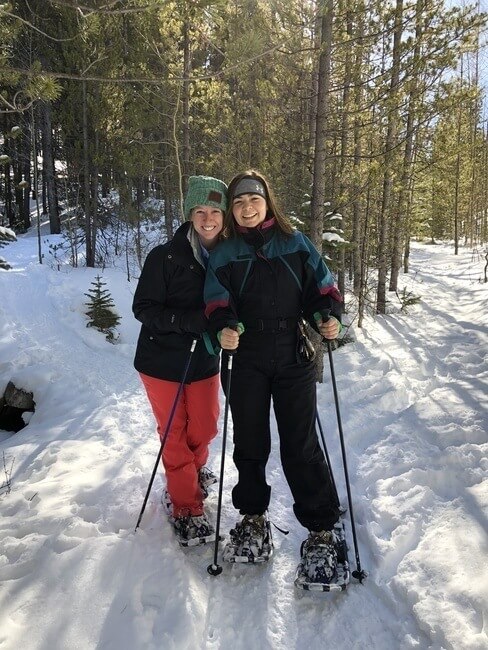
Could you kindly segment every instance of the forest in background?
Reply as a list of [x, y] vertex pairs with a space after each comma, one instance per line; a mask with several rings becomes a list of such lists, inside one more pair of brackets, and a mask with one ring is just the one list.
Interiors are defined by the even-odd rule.
[[30, 203], [35, 199], [39, 222], [48, 218], [51, 233], [64, 232], [72, 265], [105, 266], [108, 232], [116, 234], [116, 254], [132, 246], [141, 264], [145, 257], [142, 234], [149, 223], [170, 238], [181, 217], [182, 200], [189, 175], [206, 173], [228, 181], [236, 173], [253, 166], [269, 178], [283, 206], [326, 256], [343, 292], [347, 286], [355, 297], [359, 327], [366, 310], [386, 314], [390, 291], [400, 295], [399, 275], [408, 270], [410, 238], [452, 239], [455, 254], [460, 244], [477, 248], [488, 242], [488, 126], [482, 64], [486, 58], [486, 18], [480, 1], [460, 7], [443, 0], [251, 0], [205, 2], [201, 0], [25, 0], [0, 3], [0, 225], [21, 233], [31, 226]]

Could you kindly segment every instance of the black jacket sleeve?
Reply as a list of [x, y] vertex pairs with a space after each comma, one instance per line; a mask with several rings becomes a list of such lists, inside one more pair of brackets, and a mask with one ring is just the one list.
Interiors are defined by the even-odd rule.
[[314, 316], [315, 313], [323, 313], [328, 312], [329, 315], [335, 317], [340, 323], [342, 316], [342, 297], [335, 284], [333, 276], [315, 247], [309, 239], [303, 235], [303, 239], [308, 249], [308, 253], [304, 269], [303, 304], [303, 311], [305, 317], [315, 330], [318, 331]]

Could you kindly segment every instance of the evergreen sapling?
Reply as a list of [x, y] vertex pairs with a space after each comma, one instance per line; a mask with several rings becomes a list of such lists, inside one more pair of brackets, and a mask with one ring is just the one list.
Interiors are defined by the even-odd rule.
[[90, 319], [86, 327], [94, 327], [99, 331], [105, 333], [107, 340], [113, 343], [117, 337], [114, 330], [120, 322], [120, 318], [114, 311], [115, 306], [109, 290], [103, 288], [106, 284], [98, 274], [95, 279], [91, 284], [93, 285], [85, 295], [89, 298], [89, 302], [84, 304], [88, 307], [86, 314]]

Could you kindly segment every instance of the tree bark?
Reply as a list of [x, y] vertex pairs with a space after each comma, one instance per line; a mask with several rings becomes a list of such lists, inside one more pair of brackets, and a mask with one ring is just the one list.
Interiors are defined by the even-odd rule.
[[52, 111], [51, 102], [41, 102], [40, 107], [41, 119], [43, 167], [43, 182], [45, 183], [50, 227], [50, 234], [59, 234], [61, 231], [60, 219], [56, 187], [55, 168], [53, 148], [52, 122], [51, 115]]
[[82, 119], [83, 127], [83, 159], [84, 163], [83, 176], [85, 219], [85, 235], [86, 267], [94, 267], [94, 256], [92, 236], [92, 211], [90, 191], [90, 157], [89, 144], [88, 121], [87, 88], [87, 81], [82, 81]]
[[354, 121], [354, 137], [353, 180], [351, 191], [353, 197], [352, 234], [351, 240], [353, 245], [352, 254], [353, 288], [355, 295], [359, 296], [361, 288], [362, 243], [361, 232], [361, 224], [364, 219], [364, 213], [362, 195], [362, 182], [361, 165], [363, 150], [363, 140], [361, 120], [361, 108], [363, 95], [361, 71], [364, 47], [363, 45], [364, 23], [361, 17], [364, 13], [364, 6], [362, 2], [358, 8], [359, 19], [358, 24], [358, 45], [355, 58], [353, 80], [355, 86], [354, 99], [355, 116]]
[[322, 252], [322, 243], [325, 195], [325, 181], [327, 158], [326, 146], [327, 126], [327, 112], [329, 97], [331, 66], [332, 33], [333, 17], [333, 0], [326, 0], [321, 20], [321, 29], [320, 42], [321, 50], [319, 60], [317, 114], [315, 120], [315, 146], [313, 162], [313, 182], [311, 208], [310, 238], [314, 245]]
[[186, 17], [183, 26], [183, 89], [182, 106], [183, 114], [182, 125], [183, 131], [182, 136], [182, 190], [184, 196], [188, 186], [188, 178], [190, 174], [190, 84], [189, 80], [191, 68], [191, 59], [189, 29], [189, 21]]
[[378, 278], [376, 302], [376, 311], [380, 314], [386, 313], [386, 285], [389, 254], [389, 215], [391, 200], [393, 170], [392, 169], [393, 150], [397, 135], [398, 108], [396, 99], [400, 75], [400, 49], [402, 33], [403, 0], [396, 0], [394, 36], [393, 37], [392, 70], [388, 103], [390, 107], [388, 115], [387, 130], [385, 145], [382, 203], [378, 221]]
[[[315, 145], [313, 163], [313, 182], [311, 206], [310, 239], [322, 255], [325, 193], [325, 181], [327, 158], [326, 147], [328, 98], [330, 85], [333, 12], [333, 0], [326, 0], [321, 20], [320, 44], [321, 48], [319, 60], [317, 111], [315, 121]], [[316, 357], [315, 367], [317, 381], [321, 382], [323, 375], [323, 355], [319, 353]], [[312, 339], [315, 345], [320, 349], [321, 343], [320, 337], [313, 336]]]
[[[346, 162], [348, 153], [349, 141], [349, 123], [350, 101], [352, 82], [351, 51], [350, 47], [346, 46], [345, 61], [344, 69], [345, 69], [343, 94], [342, 101], [341, 148], [339, 174], [339, 197], [345, 197], [347, 188], [346, 177]], [[343, 307], [343, 313], [345, 310], [345, 250], [342, 244], [338, 254], [338, 288], [344, 298]], [[352, 12], [348, 10], [347, 11], [345, 5], [342, 9], [346, 11], [346, 32], [348, 41], [352, 40]], [[341, 206], [342, 222], [343, 231], [345, 228], [347, 215], [345, 206]]]
[[418, 67], [420, 56], [422, 33], [422, 11], [424, 7], [424, 0], [417, 0], [416, 7], [416, 24], [415, 45], [412, 60], [412, 85], [408, 102], [405, 145], [401, 179], [399, 187], [396, 213], [393, 219], [394, 227], [392, 249], [391, 269], [389, 287], [389, 291], [398, 291], [398, 281], [399, 273], [402, 263], [402, 248], [405, 243], [407, 216], [407, 206], [414, 147], [414, 124], [416, 108], [418, 101]]

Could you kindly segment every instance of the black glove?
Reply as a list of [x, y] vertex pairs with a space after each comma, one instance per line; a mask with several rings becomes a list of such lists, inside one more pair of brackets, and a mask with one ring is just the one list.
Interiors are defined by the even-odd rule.
[[201, 334], [207, 330], [208, 321], [203, 310], [196, 310], [194, 311], [187, 311], [182, 313], [180, 320], [180, 327], [182, 331], [194, 334]]

